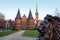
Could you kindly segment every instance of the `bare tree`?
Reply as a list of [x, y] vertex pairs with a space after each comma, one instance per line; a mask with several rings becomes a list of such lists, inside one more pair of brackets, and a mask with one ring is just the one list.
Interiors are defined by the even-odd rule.
[[56, 12], [55, 16], [56, 16], [60, 17], [60, 14], [58, 9], [56, 8], [55, 14]]

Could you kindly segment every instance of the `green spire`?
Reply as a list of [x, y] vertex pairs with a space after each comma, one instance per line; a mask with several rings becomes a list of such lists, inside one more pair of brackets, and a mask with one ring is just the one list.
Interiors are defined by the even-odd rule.
[[37, 3], [36, 6], [36, 13], [38, 13]]

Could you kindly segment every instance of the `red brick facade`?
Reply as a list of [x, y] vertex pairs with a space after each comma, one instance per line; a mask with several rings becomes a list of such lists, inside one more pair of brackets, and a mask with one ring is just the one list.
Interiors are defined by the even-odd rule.
[[[32, 15], [31, 10], [30, 10], [28, 18], [27, 18], [24, 14], [22, 18], [18, 9], [18, 13], [17, 16], [15, 20], [15, 25], [17, 30], [28, 29], [26, 30], [31, 30], [36, 28], [36, 25], [37, 21], [39, 21], [38, 18], [38, 13], [36, 11], [35, 16], [35, 20]], [[36, 20], [36, 23], [35, 22]]]

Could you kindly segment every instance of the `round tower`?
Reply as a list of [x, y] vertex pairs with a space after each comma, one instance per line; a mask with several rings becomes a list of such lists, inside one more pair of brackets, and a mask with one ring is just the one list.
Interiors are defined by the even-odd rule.
[[22, 22], [20, 12], [19, 8], [17, 14], [17, 15], [15, 19], [15, 26], [17, 30], [21, 30], [22, 28], [22, 24], [21, 26]]
[[30, 30], [35, 29], [35, 25], [34, 21], [35, 21], [32, 15], [31, 9], [29, 12], [28, 21], [28, 30]]

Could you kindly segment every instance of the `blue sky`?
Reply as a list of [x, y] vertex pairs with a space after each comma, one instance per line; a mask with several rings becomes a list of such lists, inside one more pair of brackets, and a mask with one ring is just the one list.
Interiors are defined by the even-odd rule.
[[24, 13], [28, 18], [29, 10], [31, 9], [33, 17], [35, 18], [36, 5], [37, 2], [38, 11], [39, 15], [39, 19], [43, 20], [46, 15], [48, 14], [55, 15], [55, 11], [57, 7], [60, 12], [60, 0], [0, 0], [0, 13], [4, 14], [5, 16], [6, 21], [7, 19], [11, 19], [14, 20], [16, 16], [16, 15], [19, 7], [20, 11], [22, 17]]

